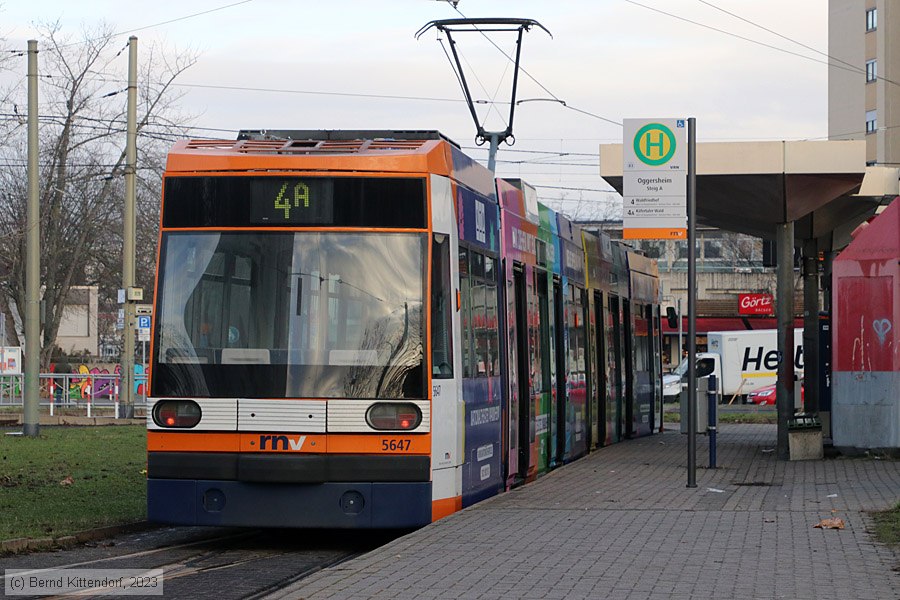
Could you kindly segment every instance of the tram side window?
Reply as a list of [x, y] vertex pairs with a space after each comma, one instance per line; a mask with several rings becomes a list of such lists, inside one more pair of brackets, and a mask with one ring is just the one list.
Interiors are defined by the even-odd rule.
[[434, 378], [453, 378], [453, 364], [451, 322], [451, 295], [452, 289], [450, 271], [450, 241], [448, 236], [435, 233], [432, 250], [432, 274], [431, 281], [432, 289], [431, 296], [432, 366]]
[[499, 336], [498, 305], [496, 275], [497, 265], [495, 259], [474, 251], [460, 249], [460, 283], [462, 300], [463, 377], [489, 377], [499, 375]]
[[[534, 270], [533, 285], [528, 296], [529, 312], [527, 320], [530, 356], [531, 382], [532, 393], [543, 391], [543, 369], [542, 360], [544, 352], [541, 335], [543, 322], [542, 305], [544, 299], [539, 296], [538, 270]], [[545, 280], [547, 275], [542, 274]]]
[[461, 305], [460, 310], [463, 377], [473, 377], [472, 362], [472, 328], [470, 293], [471, 288], [468, 257], [468, 251], [463, 248], [459, 248], [459, 269]]
[[472, 294], [471, 298], [472, 320], [474, 327], [474, 337], [475, 347], [473, 376], [479, 377], [488, 376], [487, 346], [488, 342], [487, 330], [488, 326], [488, 317], [486, 301], [486, 285], [481, 279], [474, 279], [472, 283]]
[[485, 364], [485, 375], [490, 376], [499, 376], [499, 319], [495, 261], [492, 257], [485, 257], [485, 303], [486, 317], [484, 333], [484, 353], [481, 358]]
[[649, 333], [649, 327], [650, 323], [648, 319], [644, 318], [642, 308], [635, 304], [634, 331], [635, 359], [635, 371], [650, 371], [651, 341]]
[[549, 303], [549, 284], [546, 272], [536, 273], [536, 287], [538, 295], [539, 331], [540, 338], [536, 345], [540, 350], [540, 362], [542, 377], [541, 385], [534, 386], [544, 392], [550, 392], [552, 382], [551, 365], [553, 342], [550, 330], [552, 319]]
[[584, 307], [582, 290], [570, 285], [566, 298], [567, 307], [566, 314], [566, 326], [568, 330], [568, 347], [566, 371], [569, 385], [575, 387], [584, 387], [585, 381], [586, 355]]

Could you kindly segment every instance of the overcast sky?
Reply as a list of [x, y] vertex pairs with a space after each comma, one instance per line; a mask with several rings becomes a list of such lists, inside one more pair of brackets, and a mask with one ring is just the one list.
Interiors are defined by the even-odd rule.
[[[515, 111], [515, 146], [500, 146], [498, 175], [520, 177], [538, 186], [540, 198], [576, 218], [596, 215], [609, 187], [599, 176], [597, 149], [600, 142], [621, 142], [623, 118], [696, 116], [699, 141], [825, 138], [827, 131], [827, 68], [824, 56], [793, 42], [827, 53], [827, 1], [811, 0], [460, 0], [457, 7], [438, 0], [211, 0], [135, 2], [96, 0], [0, 0], [0, 33], [7, 48], [24, 48], [26, 39], [36, 37], [35, 22], [58, 20], [73, 35], [104, 20], [120, 33], [122, 44], [132, 32], [142, 46], [159, 41], [174, 49], [196, 49], [200, 61], [179, 79], [186, 92], [181, 109], [196, 116], [197, 136], [231, 138], [241, 128], [346, 129], [439, 129], [477, 159], [486, 159], [486, 149], [474, 146], [475, 127], [444, 49], [432, 29], [417, 40], [413, 34], [431, 20], [462, 17], [517, 17], [538, 20], [553, 36], [535, 27], [524, 36], [518, 98], [564, 100], [524, 102]], [[507, 112], [512, 70], [507, 58], [478, 33], [455, 34], [458, 49], [471, 69], [466, 71], [475, 99], [498, 102], [485, 123], [486, 129], [504, 129]], [[490, 34], [491, 40], [512, 57], [515, 51], [511, 35]], [[480, 121], [492, 105], [478, 104]]]

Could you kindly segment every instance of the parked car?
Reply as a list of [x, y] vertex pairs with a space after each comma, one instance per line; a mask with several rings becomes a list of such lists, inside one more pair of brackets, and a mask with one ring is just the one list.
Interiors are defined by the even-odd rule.
[[[663, 376], [663, 394], [665, 402], [678, 402], [683, 383], [688, 367], [688, 360], [685, 358], [672, 373]], [[718, 363], [719, 359], [717, 355], [705, 353], [697, 353], [695, 369], [697, 378], [707, 377], [711, 374], [715, 374], [721, 383], [721, 373]], [[718, 393], [721, 397], [721, 386]]]
[[[768, 405], [773, 407], [776, 403], [776, 384], [766, 386], [750, 392], [747, 396], [747, 403], [762, 406]], [[805, 398], [804, 389], [801, 381], [800, 393], [801, 397], [801, 406], [803, 403]]]

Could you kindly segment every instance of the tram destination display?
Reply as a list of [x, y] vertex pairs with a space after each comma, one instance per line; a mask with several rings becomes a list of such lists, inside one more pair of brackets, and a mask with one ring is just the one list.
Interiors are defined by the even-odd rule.
[[251, 220], [253, 224], [272, 225], [333, 225], [333, 187], [331, 178], [306, 178], [302, 179], [273, 177], [263, 179], [255, 178], [251, 185]]
[[356, 227], [426, 229], [426, 187], [424, 178], [362, 177], [326, 177], [283, 175], [266, 176], [171, 176], [166, 178], [163, 211], [163, 226], [169, 228], [222, 227]]

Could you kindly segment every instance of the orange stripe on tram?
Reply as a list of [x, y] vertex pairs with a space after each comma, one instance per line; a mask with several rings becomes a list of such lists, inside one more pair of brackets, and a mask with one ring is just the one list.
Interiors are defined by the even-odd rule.
[[434, 500], [432, 502], [432, 521], [436, 521], [449, 515], [459, 511], [462, 509], [462, 496], [456, 496], [456, 497]]

